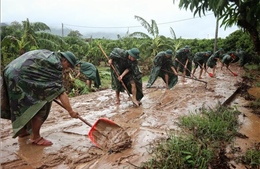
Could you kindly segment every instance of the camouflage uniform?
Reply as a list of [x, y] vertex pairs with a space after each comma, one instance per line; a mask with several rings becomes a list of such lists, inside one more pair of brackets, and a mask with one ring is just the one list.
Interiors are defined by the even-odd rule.
[[47, 50], [35, 50], [26, 53], [20, 56], [7, 65], [4, 70], [3, 74], [6, 93], [6, 97], [8, 101], [10, 107], [5, 109], [6, 110], [1, 110], [1, 116], [2, 118], [5, 114], [5, 118], [12, 120], [13, 133], [13, 137], [16, 137], [20, 129], [22, 129], [39, 111], [44, 122], [49, 114], [52, 100], [58, 96], [65, 91], [62, 82], [62, 66], [58, 54]]
[[[130, 82], [132, 80], [134, 80], [136, 85], [137, 91], [136, 98], [139, 102], [143, 97], [142, 84], [142, 74], [139, 68], [137, 60], [133, 62], [132, 61], [128, 59], [128, 55], [129, 55], [127, 50], [125, 50], [118, 48], [114, 48], [112, 52], [110, 54], [109, 58], [113, 60], [113, 65], [119, 75], [123, 73], [125, 71], [123, 70], [129, 69], [129, 72], [123, 77], [123, 81], [126, 86], [126, 87], [131, 95], [132, 93], [132, 88]], [[112, 89], [118, 91], [122, 92], [124, 91], [124, 87], [123, 87], [121, 82], [119, 81], [117, 76], [113, 69], [111, 67], [111, 79], [112, 77], [111, 83]]]
[[94, 86], [98, 89], [101, 84], [99, 73], [97, 68], [92, 64], [88, 62], [79, 62], [80, 66], [79, 70], [82, 74], [80, 76], [80, 80], [84, 81], [89, 80], [93, 80], [94, 82]]
[[[186, 47], [179, 49], [176, 53], [175, 59], [176, 57], [178, 60], [179, 61], [174, 60], [174, 64], [176, 68], [177, 71], [184, 72], [184, 66], [182, 65], [186, 65], [185, 64], [188, 59], [187, 68], [189, 70], [186, 70], [186, 75], [189, 76], [190, 76], [190, 73], [192, 69], [192, 57], [190, 49], [187, 45]], [[188, 51], [185, 50], [189, 49], [188, 50]], [[182, 63], [179, 63], [180, 62]]]
[[168, 87], [171, 88], [175, 86], [177, 84], [178, 80], [178, 76], [175, 75], [171, 68], [172, 65], [174, 68], [173, 60], [172, 62], [172, 57], [168, 58], [166, 57], [166, 53], [164, 52], [159, 52], [154, 59], [153, 64], [154, 64], [152, 69], [151, 72], [148, 82], [147, 87], [151, 87], [156, 80], [158, 76], [162, 78], [166, 84], [165, 78], [165, 74], [168, 74], [169, 78], [169, 82]]

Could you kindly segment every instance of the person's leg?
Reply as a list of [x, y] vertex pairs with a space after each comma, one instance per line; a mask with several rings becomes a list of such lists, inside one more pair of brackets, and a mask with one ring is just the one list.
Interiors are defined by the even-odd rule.
[[202, 67], [200, 68], [199, 79], [202, 79], [202, 75], [203, 69]]
[[30, 135], [31, 134], [27, 131], [27, 127], [26, 126], [28, 125], [25, 125], [19, 132], [19, 133], [18, 137], [21, 138], [25, 137]]
[[186, 73], [186, 69], [183, 70], [182, 78], [182, 82], [186, 82], [185, 77]]
[[43, 123], [42, 117], [37, 113], [32, 119], [31, 124], [32, 122], [32, 133], [31, 138], [32, 140], [36, 140], [40, 138], [41, 137], [40, 134], [40, 129]]
[[166, 72], [165, 77], [166, 89], [168, 89], [169, 81], [169, 77], [167, 73]]
[[40, 132], [41, 127], [44, 122], [47, 118], [51, 107], [51, 102], [47, 103], [46, 104], [31, 120], [32, 133], [31, 136], [31, 142], [34, 144], [44, 146], [49, 146], [53, 144], [52, 142], [48, 140], [41, 137]]
[[86, 80], [86, 84], [89, 89], [91, 89], [91, 80]]
[[138, 106], [140, 105], [138, 100], [136, 99], [137, 91], [136, 85], [134, 81], [135, 80], [131, 80], [130, 82], [132, 90], [132, 99], [135, 105]]
[[216, 76], [215, 71], [216, 73], [216, 64], [213, 68], [213, 76]]
[[116, 104], [120, 104], [120, 91], [116, 91]]
[[192, 73], [193, 77], [195, 73], [197, 68], [195, 67]]

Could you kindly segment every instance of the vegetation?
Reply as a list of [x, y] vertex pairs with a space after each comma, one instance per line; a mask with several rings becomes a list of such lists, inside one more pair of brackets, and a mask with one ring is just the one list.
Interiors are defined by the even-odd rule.
[[[214, 39], [186, 39], [176, 38], [174, 31], [170, 28], [173, 38], [167, 38], [160, 34], [156, 23], [153, 19], [150, 23], [138, 16], [134, 16], [146, 29], [148, 34], [140, 32], [128, 33], [123, 37], [118, 36], [118, 40], [102, 39], [84, 39], [79, 31], [72, 31], [67, 37], [63, 37], [51, 34], [50, 29], [46, 24], [40, 22], [32, 23], [27, 19], [21, 23], [14, 22], [9, 25], [1, 27], [1, 70], [13, 60], [25, 52], [35, 49], [47, 49], [53, 51], [72, 51], [80, 60], [91, 62], [98, 67], [101, 79], [102, 88], [106, 88], [110, 87], [110, 75], [109, 68], [106, 64], [107, 60], [98, 47], [100, 43], [107, 55], [116, 47], [127, 49], [134, 47], [138, 47], [141, 52], [140, 64], [146, 80], [150, 69], [152, 59], [158, 52], [169, 48], [175, 51], [186, 45], [192, 46], [192, 54], [199, 51], [205, 51], [209, 50], [213, 51]], [[202, 109], [201, 113], [195, 113], [188, 117], [182, 117], [180, 125], [186, 133], [185, 137], [170, 135], [168, 139], [155, 144], [152, 154], [154, 158], [143, 164], [142, 168], [206, 168], [221, 164], [226, 165], [223, 161], [216, 161], [223, 159], [223, 154], [224, 148], [233, 138], [236, 133], [238, 112], [235, 108], [231, 109], [219, 106], [214, 110]], [[259, 45], [259, 11], [259, 1], [255, 0], [236, 0], [228, 1], [222, 0], [218, 1], [212, 0], [206, 1], [180, 0], [180, 6], [186, 9], [189, 7], [195, 13], [203, 14], [208, 10], [213, 10], [214, 14], [223, 20], [222, 24], [228, 26], [236, 23], [246, 31], [239, 30], [234, 32], [224, 39], [218, 38], [218, 46], [224, 48], [225, 51], [232, 51], [241, 48], [246, 52], [246, 62], [259, 65], [260, 61]], [[247, 164], [253, 166], [259, 165], [259, 151], [252, 149], [243, 157], [243, 161]], [[70, 89], [70, 97], [90, 92], [84, 85], [84, 82], [76, 81]], [[247, 77], [256, 79], [256, 75], [248, 74]], [[259, 107], [259, 102], [251, 105]], [[251, 8], [245, 9], [247, 4]], [[248, 12], [242, 13], [246, 10]]]
[[[197, 13], [200, 16], [208, 11], [212, 11], [218, 20], [222, 20], [221, 25], [227, 27], [234, 25], [241, 27], [245, 32], [249, 33], [249, 34], [254, 45], [255, 50], [260, 56], [260, 11], [259, 13], [260, 5], [260, 0], [217, 0], [219, 1], [213, 0], [180, 0], [179, 5], [180, 8], [184, 8], [185, 10], [189, 9], [194, 13], [194, 17]], [[173, 0], [174, 4], [176, 0]]]
[[[66, 51], [68, 50], [74, 53], [80, 60], [90, 62], [97, 66], [99, 66], [101, 62], [106, 62], [107, 60], [103, 55], [98, 46], [100, 44], [107, 55], [116, 47], [122, 48], [127, 50], [133, 47], [138, 47], [141, 53], [139, 63], [142, 68], [144, 74], [146, 75], [151, 71], [149, 71], [152, 64], [153, 57], [160, 51], [171, 49], [175, 51], [188, 44], [192, 50], [192, 55], [199, 51], [206, 51], [208, 50], [213, 51], [214, 39], [186, 39], [176, 38], [173, 28], [169, 28], [173, 38], [167, 38], [164, 36], [159, 34], [159, 30], [157, 26], [156, 21], [152, 20], [151, 23], [148, 22], [140, 16], [134, 16], [147, 30], [148, 34], [141, 32], [134, 32], [130, 34], [128, 31], [124, 37], [118, 36], [118, 40], [83, 38], [79, 31], [71, 31], [68, 36], [64, 37], [52, 34], [49, 27], [45, 24], [40, 22], [31, 23], [28, 18], [21, 24], [17, 22], [13, 22], [9, 25], [1, 26], [1, 68], [3, 68], [13, 60], [25, 52], [35, 49], [47, 49], [53, 51]], [[218, 46], [224, 48], [225, 51], [233, 51], [242, 48], [245, 52], [247, 56], [247, 62], [259, 63], [260, 59], [259, 55], [256, 55], [252, 41], [249, 33], [245, 33], [241, 30], [239, 30], [234, 32], [224, 39], [218, 37]]]
[[234, 108], [227, 108], [219, 105], [214, 109], [208, 109], [202, 108], [202, 110], [194, 113], [189, 116], [184, 116], [180, 118], [180, 126], [184, 132], [179, 134], [178, 136], [171, 134], [169, 136], [166, 140], [160, 141], [152, 145], [152, 158], [148, 161], [143, 164], [141, 168], [145, 169], [162, 168], [208, 168], [227, 168], [228, 165], [226, 160], [223, 158], [226, 145], [230, 143], [236, 134], [239, 124], [237, 118], [240, 113]]

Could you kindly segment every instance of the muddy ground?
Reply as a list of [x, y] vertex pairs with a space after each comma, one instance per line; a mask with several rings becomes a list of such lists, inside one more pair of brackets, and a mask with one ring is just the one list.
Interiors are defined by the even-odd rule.
[[[117, 168], [134, 168], [150, 158], [149, 149], [152, 142], [158, 139], [167, 137], [170, 132], [178, 133], [178, 118], [196, 111], [203, 106], [208, 107], [214, 107], [220, 103], [224, 103], [238, 88], [237, 83], [242, 81], [243, 70], [234, 66], [230, 68], [239, 75], [235, 76], [225, 69], [222, 71], [218, 68], [216, 77], [212, 78], [205, 74], [202, 80], [208, 83], [206, 84], [199, 81], [188, 79], [184, 84], [179, 80], [178, 84], [170, 90], [166, 90], [162, 79], [157, 79], [152, 88], [146, 89], [144, 84], [144, 96], [141, 107], [134, 107], [130, 99], [126, 93], [121, 94], [121, 104], [116, 106], [115, 93], [112, 89], [103, 90], [76, 97], [70, 99], [73, 108], [78, 111], [81, 116], [90, 123], [93, 124], [100, 118], [106, 118], [111, 120], [122, 127], [131, 138], [132, 146], [118, 153], [110, 153], [97, 148], [91, 141], [87, 135], [90, 129], [90, 127], [78, 119], [71, 119], [67, 112], [57, 104], [53, 102], [50, 115], [42, 127], [41, 135], [54, 143], [52, 146], [44, 147], [33, 145], [28, 142], [29, 137], [22, 139], [12, 138], [12, 130], [10, 121], [1, 119], [1, 168], [6, 169], [12, 168], [21, 169], [39, 168], [70, 169], [75, 168], [80, 169], [95, 168], [104, 168], [108, 169]], [[242, 98], [238, 98], [231, 103], [235, 105], [240, 109], [245, 112], [240, 121], [246, 125], [241, 132], [252, 139], [238, 139], [237, 145], [243, 147], [250, 146], [250, 143], [259, 142], [260, 138], [259, 127], [259, 118], [251, 113], [242, 106], [248, 102]], [[233, 163], [238, 168], [243, 166]], [[250, 133], [253, 135], [251, 138]]]

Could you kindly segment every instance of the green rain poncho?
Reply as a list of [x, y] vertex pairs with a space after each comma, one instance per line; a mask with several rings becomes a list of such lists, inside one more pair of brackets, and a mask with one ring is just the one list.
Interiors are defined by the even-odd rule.
[[206, 68], [206, 63], [209, 57], [208, 57], [210, 54], [210, 52], [198, 52], [196, 53], [195, 54], [193, 59], [194, 65], [194, 66], [196, 69], [199, 65], [202, 69], [201, 65], [202, 67], [204, 63], [204, 68]]
[[166, 56], [165, 52], [159, 52], [154, 59], [153, 63], [154, 63], [148, 82], [147, 87], [151, 87], [156, 80], [158, 76], [161, 77], [166, 83], [165, 78], [165, 74], [168, 74], [169, 78], [169, 82], [168, 87], [171, 88], [175, 86], [177, 84], [178, 80], [178, 76], [175, 75], [171, 68], [171, 66], [175, 66], [173, 64], [172, 57], [168, 58]]
[[12, 120], [13, 133], [13, 137], [16, 137], [20, 129], [22, 129], [34, 116], [38, 111], [45, 109], [44, 121], [48, 116], [51, 104], [51, 101], [65, 91], [62, 84], [62, 67], [59, 56], [55, 53], [47, 50], [35, 50], [26, 53], [20, 56], [7, 65], [4, 70], [3, 75], [5, 95], [7, 102], [5, 109], [1, 109], [1, 117]]
[[238, 61], [239, 59], [240, 58], [236, 56], [238, 55], [234, 52], [229, 52], [225, 54], [224, 54], [222, 59], [221, 62], [226, 65], [229, 66], [230, 63], [234, 63]]
[[[177, 51], [176, 54], [175, 58], [179, 59], [177, 60], [179, 61], [174, 60], [174, 64], [176, 68], [177, 71], [184, 72], [184, 66], [187, 60], [188, 60], [186, 73], [187, 77], [188, 75], [189, 77], [192, 70], [192, 56], [190, 50], [190, 48], [188, 47], [184, 47], [186, 48], [182, 48]], [[188, 52], [187, 50], [188, 48]]]
[[211, 55], [207, 61], [206, 65], [211, 68], [212, 68], [217, 65], [217, 61], [218, 59], [222, 59], [223, 58], [222, 54], [223, 56], [224, 50], [223, 49], [219, 49], [219, 50], [215, 52], [215, 53]]
[[[139, 102], [143, 97], [142, 84], [142, 74], [139, 68], [137, 60], [133, 62], [132, 61], [128, 59], [128, 55], [129, 55], [127, 50], [125, 50], [118, 48], [114, 48], [109, 57], [111, 59], [113, 59], [113, 65], [119, 75], [123, 73], [125, 69], [129, 69], [129, 72], [124, 76], [123, 81], [126, 86], [127, 90], [132, 94], [132, 88], [130, 83], [131, 79], [135, 81], [137, 90], [136, 98]], [[112, 89], [118, 91], [122, 92], [125, 90], [121, 82], [119, 81], [117, 76], [114, 70], [111, 67], [111, 79], [112, 77], [111, 83]]]
[[92, 80], [94, 81], [94, 85], [96, 88], [100, 88], [99, 87], [101, 84], [99, 73], [97, 68], [92, 64], [88, 62], [82, 62], [78, 63], [80, 64], [80, 71], [83, 75], [84, 73], [85, 79], [83, 80], [87, 79], [85, 80]]

